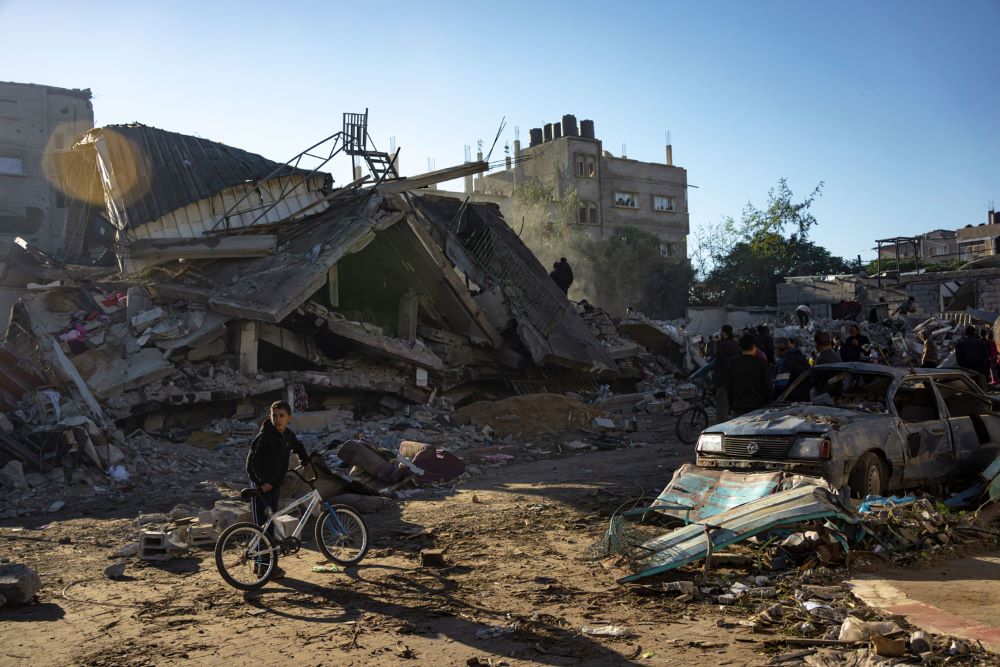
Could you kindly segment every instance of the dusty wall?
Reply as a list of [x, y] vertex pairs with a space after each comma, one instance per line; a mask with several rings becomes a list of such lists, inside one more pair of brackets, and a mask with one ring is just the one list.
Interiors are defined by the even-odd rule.
[[58, 187], [54, 186], [46, 175], [45, 160], [46, 151], [67, 150], [78, 135], [93, 126], [93, 112], [89, 91], [71, 90], [31, 84], [0, 82], [0, 157], [20, 159], [23, 171], [20, 175], [0, 174], [0, 220], [4, 223], [2, 237], [5, 242], [17, 236], [25, 237], [49, 252], [59, 252], [63, 244], [66, 220], [65, 200]]

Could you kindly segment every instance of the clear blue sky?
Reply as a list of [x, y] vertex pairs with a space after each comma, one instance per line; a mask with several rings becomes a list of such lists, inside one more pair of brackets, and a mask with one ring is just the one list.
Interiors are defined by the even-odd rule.
[[[825, 181], [813, 239], [840, 255], [872, 257], [873, 239], [985, 222], [990, 200], [1000, 206], [1000, 1], [923, 2], [468, 2], [101, 2], [95, 3], [0, 0], [0, 79], [92, 89], [98, 125], [133, 121], [208, 138], [283, 160], [339, 128], [342, 112], [369, 109], [373, 136], [381, 148], [395, 135], [404, 174], [425, 171], [430, 156], [439, 168], [462, 162], [465, 144], [490, 143], [502, 116], [509, 120], [508, 141], [517, 125], [526, 144], [529, 128], [559, 119], [564, 112], [593, 120], [606, 149], [643, 160], [663, 160], [664, 130], [672, 132], [675, 163], [688, 169], [692, 228], [739, 212], [748, 200], [763, 204], [768, 189], [784, 176], [798, 195]], [[342, 182], [350, 169], [345, 161], [333, 174]]]

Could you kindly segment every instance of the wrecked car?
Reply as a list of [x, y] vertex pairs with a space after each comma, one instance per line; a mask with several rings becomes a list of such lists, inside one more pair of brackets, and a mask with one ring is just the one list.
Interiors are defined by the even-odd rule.
[[[828, 390], [809, 403], [781, 404], [743, 415], [704, 430], [697, 441], [696, 468], [748, 472], [770, 471], [820, 477], [838, 489], [849, 487], [853, 496], [882, 495], [904, 489], [937, 485], [949, 479], [976, 475], [1000, 453], [1000, 416], [993, 412], [998, 408], [968, 375], [957, 369], [907, 369], [853, 362], [822, 365], [813, 369], [813, 382], [822, 381]], [[808, 374], [803, 374], [782, 395], [787, 397]]]

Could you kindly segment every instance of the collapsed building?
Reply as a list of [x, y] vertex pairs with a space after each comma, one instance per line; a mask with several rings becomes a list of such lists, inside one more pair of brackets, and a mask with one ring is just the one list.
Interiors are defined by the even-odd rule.
[[27, 428], [5, 429], [0, 446], [7, 455], [45, 468], [55, 466], [69, 447], [105, 448], [90, 458], [104, 469], [117, 458], [106, 449], [137, 428], [155, 432], [194, 428], [220, 417], [252, 418], [274, 399], [285, 398], [299, 411], [364, 410], [380, 405], [431, 404], [453, 406], [475, 400], [546, 391], [596, 390], [598, 384], [636, 373], [626, 357], [649, 354], [634, 344], [613, 359], [608, 348], [506, 223], [495, 205], [436, 196], [421, 187], [489, 168], [484, 161], [404, 179], [365, 152], [366, 116], [346, 113], [342, 149], [369, 159], [373, 174], [336, 189], [329, 174], [271, 160], [211, 141], [139, 125], [113, 126], [89, 130], [60, 161], [59, 177], [69, 197], [77, 263], [59, 259], [22, 240], [5, 257], [7, 285], [31, 285], [13, 305], [4, 343], [3, 410]]

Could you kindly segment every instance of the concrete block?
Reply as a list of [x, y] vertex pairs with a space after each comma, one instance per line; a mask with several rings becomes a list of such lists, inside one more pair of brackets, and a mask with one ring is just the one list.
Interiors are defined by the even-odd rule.
[[18, 461], [12, 460], [5, 465], [0, 471], [0, 487], [7, 487], [21, 490], [28, 488], [28, 483], [24, 473], [22, 464]]
[[0, 596], [6, 599], [5, 605], [11, 606], [25, 604], [33, 599], [41, 587], [41, 581], [37, 572], [24, 564], [0, 564]]
[[216, 530], [220, 532], [229, 526], [235, 523], [252, 521], [252, 516], [249, 503], [240, 501], [226, 500], [220, 500], [216, 502], [212, 512], [213, 520]]
[[299, 522], [299, 519], [293, 516], [279, 516], [275, 520], [275, 530], [276, 534], [279, 538], [284, 539], [292, 535]]
[[193, 523], [189, 526], [188, 535], [188, 539], [190, 546], [197, 547], [214, 545], [216, 538], [214, 527], [212, 524]]
[[169, 560], [171, 557], [170, 552], [171, 546], [168, 540], [168, 534], [163, 531], [142, 531], [140, 534], [139, 549], [138, 557], [143, 560], [158, 561]]

